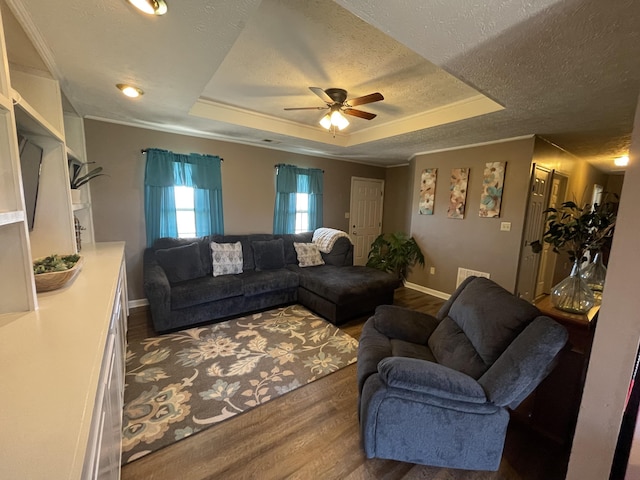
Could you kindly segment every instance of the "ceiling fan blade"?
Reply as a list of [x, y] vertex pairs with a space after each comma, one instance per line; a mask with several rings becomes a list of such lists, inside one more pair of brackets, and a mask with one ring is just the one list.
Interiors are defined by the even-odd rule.
[[371, 103], [379, 101], [384, 100], [383, 95], [377, 92], [371, 94], [353, 99], [348, 100], [347, 102], [350, 106], [354, 106]]
[[324, 102], [328, 104], [333, 104], [334, 100], [321, 88], [317, 87], [309, 87], [310, 90], [314, 93]]
[[361, 118], [368, 120], [370, 120], [376, 117], [378, 115], [367, 112], [355, 109], [349, 108], [343, 110], [343, 113]]
[[284, 110], [323, 110], [328, 108], [328, 106], [323, 106], [325, 107], [319, 106], [317, 107], [294, 107], [284, 108]]

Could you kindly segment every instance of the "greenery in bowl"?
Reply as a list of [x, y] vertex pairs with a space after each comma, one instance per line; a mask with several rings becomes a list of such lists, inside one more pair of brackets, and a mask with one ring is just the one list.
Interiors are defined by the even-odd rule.
[[40, 274], [45, 273], [65, 271], [73, 268], [80, 258], [80, 255], [75, 254], [69, 255], [60, 255], [54, 254], [33, 262], [34, 274]]
[[405, 279], [407, 274], [408, 268], [418, 263], [424, 267], [425, 263], [423, 254], [415, 239], [402, 232], [386, 234], [379, 235], [371, 245], [371, 249], [368, 255], [368, 260], [366, 265], [384, 271], [394, 273], [398, 278]]

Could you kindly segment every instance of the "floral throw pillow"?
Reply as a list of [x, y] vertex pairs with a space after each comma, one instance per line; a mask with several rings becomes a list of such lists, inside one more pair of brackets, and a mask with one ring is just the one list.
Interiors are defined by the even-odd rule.
[[293, 244], [297, 254], [298, 262], [300, 267], [306, 267], [313, 266], [324, 265], [325, 263], [315, 243], [298, 243], [294, 242]]
[[224, 275], [243, 273], [243, 255], [241, 243], [239, 241], [235, 243], [221, 243], [211, 242], [210, 247], [212, 252], [213, 270], [213, 277]]

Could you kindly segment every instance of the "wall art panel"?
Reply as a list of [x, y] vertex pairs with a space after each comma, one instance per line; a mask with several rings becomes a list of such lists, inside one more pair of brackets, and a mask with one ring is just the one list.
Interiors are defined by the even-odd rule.
[[450, 185], [450, 200], [448, 210], [448, 218], [463, 219], [465, 211], [468, 181], [469, 169], [467, 168], [455, 168], [451, 170]]
[[500, 215], [502, 193], [503, 191], [506, 162], [486, 162], [483, 178], [483, 187], [479, 212], [480, 217], [494, 218]]
[[423, 170], [421, 180], [419, 206], [419, 213], [422, 215], [432, 215], [434, 210], [435, 191], [437, 178], [437, 169], [433, 168]]

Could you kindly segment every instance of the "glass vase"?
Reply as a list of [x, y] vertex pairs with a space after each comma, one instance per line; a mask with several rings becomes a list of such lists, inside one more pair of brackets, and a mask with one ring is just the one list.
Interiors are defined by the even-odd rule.
[[553, 288], [551, 295], [551, 302], [556, 308], [569, 313], [580, 314], [584, 314], [590, 310], [595, 304], [595, 299], [593, 293], [584, 280], [580, 277], [580, 267], [578, 261], [574, 261], [570, 276], [564, 279]]
[[597, 305], [601, 303], [603, 289], [607, 270], [602, 261], [602, 256], [600, 252], [597, 252], [594, 256], [592, 262], [582, 270], [580, 276], [586, 282], [588, 287], [592, 290]]

